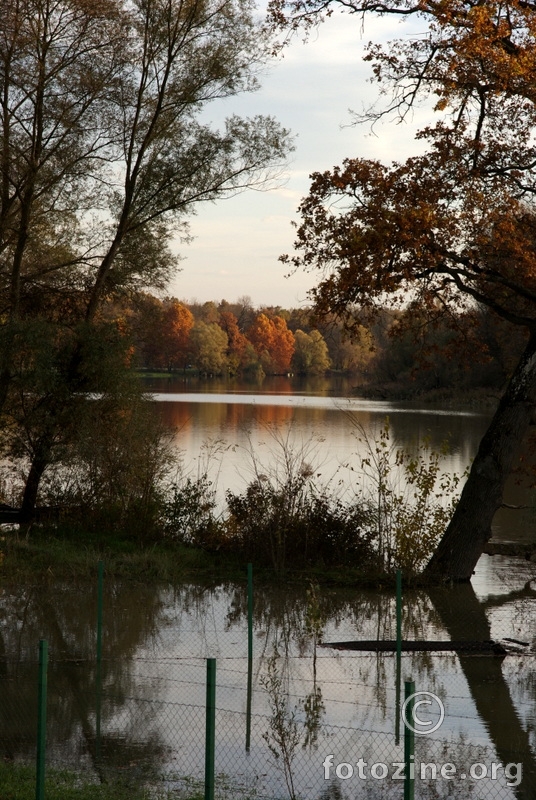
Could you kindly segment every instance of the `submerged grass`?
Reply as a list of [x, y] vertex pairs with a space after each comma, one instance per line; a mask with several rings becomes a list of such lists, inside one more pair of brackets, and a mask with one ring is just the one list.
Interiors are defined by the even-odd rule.
[[[204, 784], [200, 781], [182, 776], [180, 781], [184, 788], [171, 788], [162, 781], [162, 785], [140, 786], [135, 784], [130, 780], [111, 780], [106, 783], [96, 783], [84, 774], [69, 770], [47, 768], [45, 780], [45, 795], [48, 800], [204, 800]], [[36, 792], [36, 770], [34, 765], [0, 761], [0, 800], [35, 800]], [[241, 785], [234, 785], [227, 775], [218, 775], [216, 779], [216, 797], [231, 800], [239, 797], [243, 800], [255, 800], [256, 794], [254, 789], [247, 790]]]

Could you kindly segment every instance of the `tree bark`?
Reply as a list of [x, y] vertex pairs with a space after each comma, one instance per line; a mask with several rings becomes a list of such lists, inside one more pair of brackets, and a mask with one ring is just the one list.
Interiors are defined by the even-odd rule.
[[491, 526], [494, 515], [501, 505], [506, 481], [512, 470], [524, 436], [529, 428], [536, 403], [536, 331], [531, 336], [491, 422], [481, 442], [459, 501], [452, 518], [441, 540], [424, 571], [424, 576], [434, 581], [466, 581], [470, 579], [486, 544], [491, 537]]
[[34, 455], [26, 481], [21, 507], [20, 518], [21, 522], [28, 522], [34, 518], [38, 493], [41, 479], [46, 469], [50, 462], [50, 448], [46, 445], [38, 447], [38, 452]]

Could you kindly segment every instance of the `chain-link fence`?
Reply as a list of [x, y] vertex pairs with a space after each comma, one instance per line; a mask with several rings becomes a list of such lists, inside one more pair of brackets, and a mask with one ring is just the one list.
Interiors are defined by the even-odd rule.
[[[429, 650], [376, 652], [350, 649], [352, 642], [396, 641], [396, 600], [394, 591], [329, 590], [316, 587], [256, 587], [251, 622], [253, 654], [249, 660], [247, 585], [162, 587], [129, 585], [105, 576], [103, 596], [102, 654], [97, 658], [97, 587], [68, 584], [3, 591], [0, 664], [0, 754], [5, 761], [34, 763], [37, 748], [38, 640], [48, 640], [48, 690], [46, 736], [46, 768], [66, 767], [92, 782], [133, 782], [178, 799], [204, 796], [206, 763], [207, 658], [216, 660], [215, 701], [215, 796], [221, 798], [404, 798], [406, 680], [415, 681], [413, 774], [415, 798], [534, 798], [536, 794], [534, 723], [536, 716], [534, 641], [536, 594], [531, 585], [535, 565], [517, 563], [513, 578], [511, 561], [496, 560], [482, 590], [476, 575], [475, 585], [428, 592], [404, 589], [402, 600], [402, 640], [428, 643]], [[466, 647], [445, 651], [448, 643], [464, 642]], [[346, 643], [341, 650], [328, 646], [332, 642]]]

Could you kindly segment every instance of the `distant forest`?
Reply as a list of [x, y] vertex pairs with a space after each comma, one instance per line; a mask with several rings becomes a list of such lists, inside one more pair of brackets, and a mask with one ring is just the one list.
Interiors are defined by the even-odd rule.
[[447, 389], [461, 390], [481, 388], [500, 389], [508, 378], [525, 343], [523, 333], [481, 307], [455, 315], [438, 315], [433, 322], [413, 308], [403, 311], [384, 310], [370, 325], [356, 325], [351, 336], [334, 315], [316, 321], [309, 308], [254, 307], [248, 296], [229, 302], [186, 303], [173, 297], [159, 298], [149, 293], [137, 293], [122, 308], [113, 308], [113, 315], [131, 340], [131, 365], [139, 370], [173, 372], [195, 370], [201, 374], [252, 377], [287, 374], [320, 375], [332, 372], [356, 376], [356, 382], [374, 392], [407, 396]]

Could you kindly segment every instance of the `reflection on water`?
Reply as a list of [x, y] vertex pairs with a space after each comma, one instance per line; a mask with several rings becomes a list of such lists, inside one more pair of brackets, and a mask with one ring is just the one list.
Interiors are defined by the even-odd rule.
[[[38, 640], [49, 641], [48, 761], [84, 768], [98, 780], [106, 781], [121, 773], [138, 782], [165, 776], [165, 786], [180, 791], [203, 776], [205, 708], [205, 658], [217, 658], [217, 771], [235, 787], [226, 796], [237, 800], [239, 784], [249, 796], [286, 797], [284, 778], [271, 758], [264, 736], [269, 730], [273, 707], [264, 686], [268, 666], [277, 650], [277, 671], [303, 736], [292, 766], [298, 795], [309, 800], [350, 797], [400, 797], [401, 785], [370, 780], [324, 781], [324, 756], [334, 754], [333, 763], [399, 762], [403, 754], [395, 732], [397, 690], [395, 656], [316, 647], [313, 632], [320, 628], [323, 642], [395, 637], [395, 601], [391, 592], [325, 589], [307, 594], [307, 587], [264, 586], [255, 592], [252, 738], [250, 755], [245, 754], [247, 659], [246, 593], [244, 585], [198, 586], [136, 586], [105, 578], [102, 686], [97, 692], [96, 643], [96, 585], [58, 584], [3, 589], [0, 605], [0, 757], [33, 760], [35, 752]], [[503, 658], [422, 652], [402, 655], [402, 679], [413, 677], [417, 689], [435, 692], [445, 705], [445, 721], [434, 737], [418, 737], [415, 758], [441, 764], [449, 761], [466, 770], [474, 763], [523, 762], [523, 778], [515, 787], [500, 781], [440, 781], [418, 788], [418, 798], [485, 797], [524, 800], [536, 797], [535, 736], [536, 566], [530, 563], [482, 556], [471, 586], [431, 591], [405, 591], [402, 632], [405, 639], [516, 639], [530, 644]], [[345, 387], [321, 380], [300, 387], [280, 378], [267, 387], [281, 397], [251, 401], [251, 387], [212, 385], [212, 398], [196, 397], [203, 385], [151, 385], [152, 391], [176, 393], [159, 399], [154, 408], [176, 430], [175, 439], [188, 467], [208, 458], [213, 473], [220, 472], [220, 490], [242, 488], [250, 473], [251, 449], [259, 463], [270, 468], [281, 437], [303, 447], [327, 481], [334, 474], [347, 483], [344, 464], [358, 462], [359, 445], [355, 420], [370, 434], [378, 431], [388, 413], [395, 443], [409, 449], [427, 436], [436, 449], [448, 437], [452, 447], [443, 468], [461, 472], [474, 454], [487, 423], [487, 416], [354, 400], [351, 416], [332, 399], [344, 397]], [[535, 537], [531, 509], [501, 514], [494, 534], [509, 538]], [[512, 483], [506, 500], [530, 506], [527, 490]], [[221, 443], [202, 449], [207, 440]]]
[[[369, 436], [376, 437], [388, 416], [394, 444], [410, 451], [426, 439], [438, 451], [446, 441], [450, 449], [441, 462], [443, 471], [461, 475], [470, 464], [489, 421], [490, 413], [436, 408], [348, 397], [352, 387], [343, 379], [293, 379], [281, 377], [264, 381], [258, 389], [238, 381], [193, 381], [189, 379], [162, 379], [146, 381], [147, 387], [157, 399], [155, 410], [175, 433], [175, 444], [182, 454], [185, 468], [195, 474], [207, 470], [215, 483], [218, 503], [223, 509], [226, 489], [239, 493], [252, 476], [252, 457], [264, 470], [271, 469], [281, 456], [281, 447], [274, 439], [273, 432], [286, 439], [298, 450], [306, 449], [309, 462], [324, 484], [329, 484], [343, 494], [351, 491], [356, 475], [348, 466], [356, 470], [365, 451], [357, 426], [362, 426]], [[506, 485], [505, 502], [517, 508], [501, 508], [494, 519], [493, 534], [495, 539], [510, 541], [534, 541], [536, 534], [535, 495], [531, 485], [532, 478], [513, 476]], [[525, 461], [534, 455], [524, 453]]]
[[180, 403], [193, 403], [239, 405], [272, 406], [276, 407], [336, 410], [346, 412], [372, 412], [376, 414], [388, 415], [393, 413], [398, 414], [422, 415], [437, 417], [450, 417], [454, 416], [475, 417], [481, 416], [478, 412], [461, 410], [457, 411], [438, 409], [431, 412], [429, 408], [406, 408], [389, 402], [356, 398], [291, 395], [293, 394], [279, 395], [268, 393], [262, 394], [232, 393], [228, 394], [212, 393], [202, 393], [152, 392], [151, 397], [157, 402]]
[[[315, 647], [310, 619], [319, 621], [323, 642], [395, 637], [395, 606], [392, 592], [318, 589], [313, 603], [305, 587], [264, 586], [256, 591], [254, 603], [254, 685], [251, 753], [247, 757], [244, 750], [247, 660], [246, 594], [244, 585], [159, 587], [136, 586], [105, 579], [101, 741], [96, 736], [97, 701], [95, 647], [96, 587], [69, 585], [19, 588], [2, 593], [0, 634], [0, 755], [12, 759], [34, 759], [38, 639], [47, 638], [50, 647], [48, 760], [82, 767], [101, 780], [109, 780], [120, 770], [139, 780], [165, 774], [168, 786], [184, 787], [185, 778], [203, 776], [205, 677], [205, 658], [217, 658], [217, 771], [268, 797], [285, 797], [283, 777], [274, 767], [265, 741], [272, 709], [262, 681], [277, 646], [277, 669], [303, 735], [293, 768], [299, 795], [319, 799], [324, 789], [322, 763], [326, 754], [333, 753], [335, 763], [354, 763], [361, 756], [370, 763], [401, 761], [401, 747], [395, 741], [396, 693], [395, 656]], [[418, 690], [434, 691], [445, 704], [445, 721], [434, 737], [418, 737], [416, 758], [434, 761], [524, 762], [524, 777], [518, 787], [478, 785], [482, 797], [533, 798], [536, 792], [534, 724], [536, 720], [534, 655], [509, 655], [503, 658], [421, 652], [402, 656], [402, 678], [413, 677]], [[508, 636], [536, 645], [533, 623], [536, 611], [535, 566], [499, 559], [497, 568], [479, 568], [475, 585], [435, 591], [408, 591], [404, 593], [403, 637], [409, 639], [499, 639]], [[467, 797], [470, 787], [442, 782], [440, 795]], [[365, 797], [365, 786], [341, 782], [344, 796]]]

